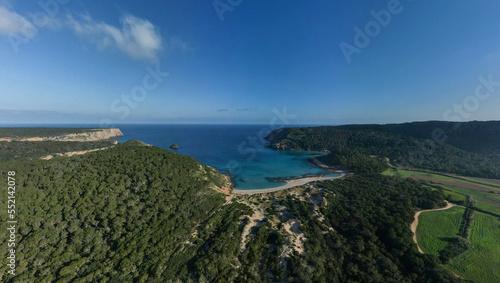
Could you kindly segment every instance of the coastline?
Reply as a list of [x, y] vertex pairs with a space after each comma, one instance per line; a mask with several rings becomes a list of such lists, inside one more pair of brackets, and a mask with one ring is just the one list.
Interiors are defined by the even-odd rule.
[[233, 194], [248, 195], [259, 194], [264, 193], [280, 191], [298, 186], [304, 185], [311, 182], [318, 181], [322, 181], [335, 179], [342, 178], [348, 175], [347, 171], [338, 170], [339, 176], [331, 177], [308, 177], [297, 179], [287, 181], [287, 183], [281, 186], [272, 188], [264, 189], [247, 190], [243, 190], [233, 189]]
[[313, 165], [320, 168], [332, 171], [343, 171], [338, 168], [334, 167], [331, 167], [323, 163], [316, 158], [318, 157], [314, 157], [309, 159], [308, 158], [308, 162]]
[[271, 188], [263, 189], [243, 190], [239, 190], [233, 187], [232, 194], [249, 195], [266, 193], [279, 191], [307, 184], [311, 182], [320, 181], [330, 180], [334, 179], [343, 178], [349, 174], [346, 170], [342, 170], [338, 168], [328, 166], [320, 161], [315, 157], [308, 159], [309, 163], [315, 166], [328, 171], [335, 173], [340, 173], [340, 175], [335, 177], [319, 176], [308, 176], [292, 178], [285, 180], [287, 182], [285, 184], [280, 186]]

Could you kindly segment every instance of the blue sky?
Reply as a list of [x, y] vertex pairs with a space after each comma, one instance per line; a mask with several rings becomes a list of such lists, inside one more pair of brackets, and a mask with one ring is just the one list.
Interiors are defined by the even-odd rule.
[[372, 1], [329, 0], [265, 1], [236, 0], [180, 1], [95, 1], [57, 0], [27, 1], [0, 0], [0, 123], [211, 123], [268, 123], [285, 111], [293, 124], [385, 123], [424, 120], [500, 120], [500, 69], [500, 2], [494, 0], [433, 2], [404, 0]]

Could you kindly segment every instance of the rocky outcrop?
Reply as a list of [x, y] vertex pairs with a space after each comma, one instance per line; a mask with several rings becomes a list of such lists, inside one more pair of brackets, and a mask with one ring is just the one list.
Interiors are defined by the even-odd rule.
[[14, 141], [94, 141], [105, 140], [118, 137], [122, 137], [123, 133], [117, 128], [109, 128], [107, 129], [92, 129], [86, 132], [82, 133], [75, 133], [58, 136], [52, 137], [33, 137], [27, 138], [11, 139]]
[[130, 140], [122, 144], [122, 145], [127, 146], [143, 146], [152, 147], [152, 145], [150, 144], [148, 144], [144, 142], [134, 139], [135, 140]]
[[179, 146], [176, 144], [174, 144], [169, 147], [172, 149], [179, 149]]

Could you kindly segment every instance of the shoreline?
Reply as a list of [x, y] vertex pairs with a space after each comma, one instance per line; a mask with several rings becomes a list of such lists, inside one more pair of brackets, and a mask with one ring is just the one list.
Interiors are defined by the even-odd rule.
[[349, 173], [345, 170], [343, 170], [325, 165], [314, 157], [308, 160], [311, 164], [322, 169], [327, 170], [334, 173], [339, 173], [340, 175], [335, 177], [317, 176], [313, 177], [309, 176], [303, 177], [299, 177], [288, 180], [286, 180], [286, 184], [276, 187], [263, 189], [243, 190], [238, 190], [237, 188], [233, 188], [233, 194], [248, 195], [273, 192], [279, 191], [307, 184], [311, 182], [320, 181], [330, 180], [335, 179], [346, 177]]
[[307, 184], [311, 182], [318, 181], [322, 181], [335, 179], [342, 178], [348, 175], [347, 171], [337, 170], [336, 173], [340, 173], [340, 176], [330, 177], [308, 177], [291, 180], [287, 181], [287, 183], [281, 186], [276, 187], [272, 188], [262, 189], [247, 190], [243, 190], [233, 189], [233, 194], [248, 195], [266, 193], [279, 191], [295, 187]]

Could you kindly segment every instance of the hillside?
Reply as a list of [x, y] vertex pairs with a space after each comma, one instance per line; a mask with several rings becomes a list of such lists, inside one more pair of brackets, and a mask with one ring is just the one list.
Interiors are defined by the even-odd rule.
[[460, 122], [432, 121], [415, 122], [399, 124], [371, 125], [351, 125], [339, 126], [340, 129], [369, 129], [387, 132], [405, 136], [409, 136], [421, 139], [432, 139], [438, 142], [443, 142], [464, 150], [472, 151], [482, 153], [494, 151], [500, 154], [500, 121], [482, 121]]
[[96, 141], [86, 142], [64, 141], [11, 141], [13, 142], [0, 141], [0, 162], [27, 160], [34, 159], [38, 159], [49, 156], [54, 156], [63, 155], [66, 153], [84, 151], [106, 148], [112, 147], [116, 144], [111, 141]]
[[[230, 201], [215, 188], [225, 186], [225, 179], [212, 168], [199, 163], [195, 159], [135, 141], [131, 141], [111, 148], [78, 156], [57, 158], [50, 160], [13, 161], [0, 164], [0, 177], [6, 184], [8, 172], [15, 172], [16, 219], [19, 225], [16, 231], [16, 246], [17, 264], [15, 276], [8, 276], [6, 264], [0, 267], [3, 282], [92, 282], [107, 281], [162, 282], [169, 280], [204, 282], [289, 282], [324, 281], [326, 277], [338, 282], [375, 280], [379, 281], [410, 282], [420, 281], [449, 282], [455, 280], [439, 268], [434, 257], [419, 254], [411, 239], [410, 223], [415, 208], [431, 208], [441, 206], [445, 195], [424, 187], [414, 181], [376, 175], [356, 176], [341, 180], [324, 182], [275, 193], [253, 196], [236, 196]], [[6, 246], [9, 232], [4, 229], [0, 231], [0, 245]], [[7, 221], [7, 210], [0, 210], [0, 221]], [[0, 255], [5, 259], [10, 251], [4, 248]], [[0, 205], [5, 206], [6, 198], [1, 198]]]
[[[125, 144], [113, 148], [79, 156], [42, 161], [9, 162], [0, 165], [1, 179], [7, 182], [7, 172], [15, 171], [17, 219], [19, 226], [16, 250], [18, 257], [17, 276], [9, 278], [13, 282], [32, 282], [36, 279], [46, 282], [57, 280], [67, 281], [77, 277], [90, 281], [105, 278], [120, 278], [127, 281], [132, 278], [152, 277], [165, 271], [162, 262], [174, 262], [181, 244], [188, 240], [196, 225], [204, 220], [224, 203], [224, 196], [212, 188], [224, 185], [225, 179], [213, 169], [199, 163], [193, 158], [157, 148]], [[3, 229], [0, 233], [1, 245], [7, 247], [7, 230]], [[6, 266], [2, 265], [0, 273], [5, 283], [8, 275]], [[1, 210], [0, 218], [3, 223], [7, 220], [7, 210]], [[2, 257], [7, 258], [7, 249], [2, 249]], [[1, 204], [6, 208], [6, 200], [2, 197]]]
[[[315, 150], [332, 152], [322, 160], [326, 162], [356, 171], [382, 172], [385, 168], [381, 159], [387, 157], [393, 164], [401, 167], [426, 169], [468, 176], [491, 178], [500, 178], [500, 160], [496, 151], [500, 143], [497, 128], [500, 122], [476, 122], [460, 123], [438, 122], [424, 122], [418, 123], [383, 125], [353, 125], [330, 127], [292, 128], [279, 129], [272, 132], [267, 138], [270, 143], [269, 147], [279, 149]], [[433, 129], [441, 129], [447, 132], [448, 139], [441, 139], [437, 143], [432, 137]], [[491, 131], [488, 138], [480, 139]], [[378, 158], [368, 158], [374, 156]]]
[[0, 129], [0, 141], [91, 141], [104, 140], [123, 136], [123, 134], [118, 128], [58, 128], [36, 127], [4, 127]]

